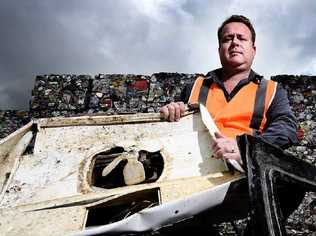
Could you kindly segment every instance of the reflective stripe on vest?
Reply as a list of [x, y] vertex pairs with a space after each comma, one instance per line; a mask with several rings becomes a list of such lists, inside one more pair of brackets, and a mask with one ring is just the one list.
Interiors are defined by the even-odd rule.
[[196, 106], [196, 104], [201, 103], [205, 105], [213, 118], [220, 131], [225, 135], [229, 137], [234, 137], [245, 133], [250, 135], [257, 131], [262, 132], [266, 123], [266, 113], [275, 95], [277, 83], [271, 80], [262, 79], [260, 83], [258, 84], [251, 82], [240, 89], [236, 95], [228, 102], [227, 102], [223, 91], [218, 85], [211, 80], [200, 76], [198, 77], [193, 86], [189, 100], [189, 104]]

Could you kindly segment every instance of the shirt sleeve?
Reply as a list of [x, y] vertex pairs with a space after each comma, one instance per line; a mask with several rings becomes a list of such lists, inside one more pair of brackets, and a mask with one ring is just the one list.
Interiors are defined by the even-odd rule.
[[267, 123], [265, 128], [263, 132], [260, 136], [261, 136], [266, 140], [271, 143], [279, 146], [283, 148], [286, 148], [291, 145], [298, 143], [297, 134], [296, 136], [297, 126], [297, 122], [293, 112], [292, 111], [289, 102], [286, 90], [279, 84], [278, 84], [276, 93], [274, 98], [267, 112]]
[[181, 93], [180, 97], [182, 102], [187, 103], [188, 103], [190, 96], [192, 88], [193, 88], [194, 82], [191, 83], [187, 84], [186, 84], [184, 88], [181, 92]]

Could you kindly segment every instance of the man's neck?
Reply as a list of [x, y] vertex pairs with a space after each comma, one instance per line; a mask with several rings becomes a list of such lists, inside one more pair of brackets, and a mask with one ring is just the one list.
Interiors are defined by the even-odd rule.
[[241, 80], [248, 78], [250, 73], [251, 69], [242, 71], [235, 71], [235, 72], [230, 70], [228, 71], [224, 69], [222, 71], [221, 81], [222, 80], [227, 91], [230, 94], [232, 91]]
[[251, 69], [247, 70], [239, 71], [225, 70], [223, 67], [221, 79], [224, 82], [229, 81], [233, 81], [238, 82], [249, 77], [249, 76]]

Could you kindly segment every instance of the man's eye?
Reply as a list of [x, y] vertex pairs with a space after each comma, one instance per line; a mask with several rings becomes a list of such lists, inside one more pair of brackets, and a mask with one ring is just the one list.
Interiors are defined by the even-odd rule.
[[247, 41], [247, 38], [243, 37], [238, 37], [239, 40], [243, 41]]
[[222, 42], [227, 42], [232, 40], [232, 37], [224, 37], [223, 39], [222, 37]]

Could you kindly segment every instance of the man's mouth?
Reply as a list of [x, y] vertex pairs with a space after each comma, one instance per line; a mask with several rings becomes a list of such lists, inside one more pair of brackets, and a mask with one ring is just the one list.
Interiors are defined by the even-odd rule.
[[232, 55], [235, 54], [242, 54], [242, 52], [238, 51], [232, 51], [228, 52]]

